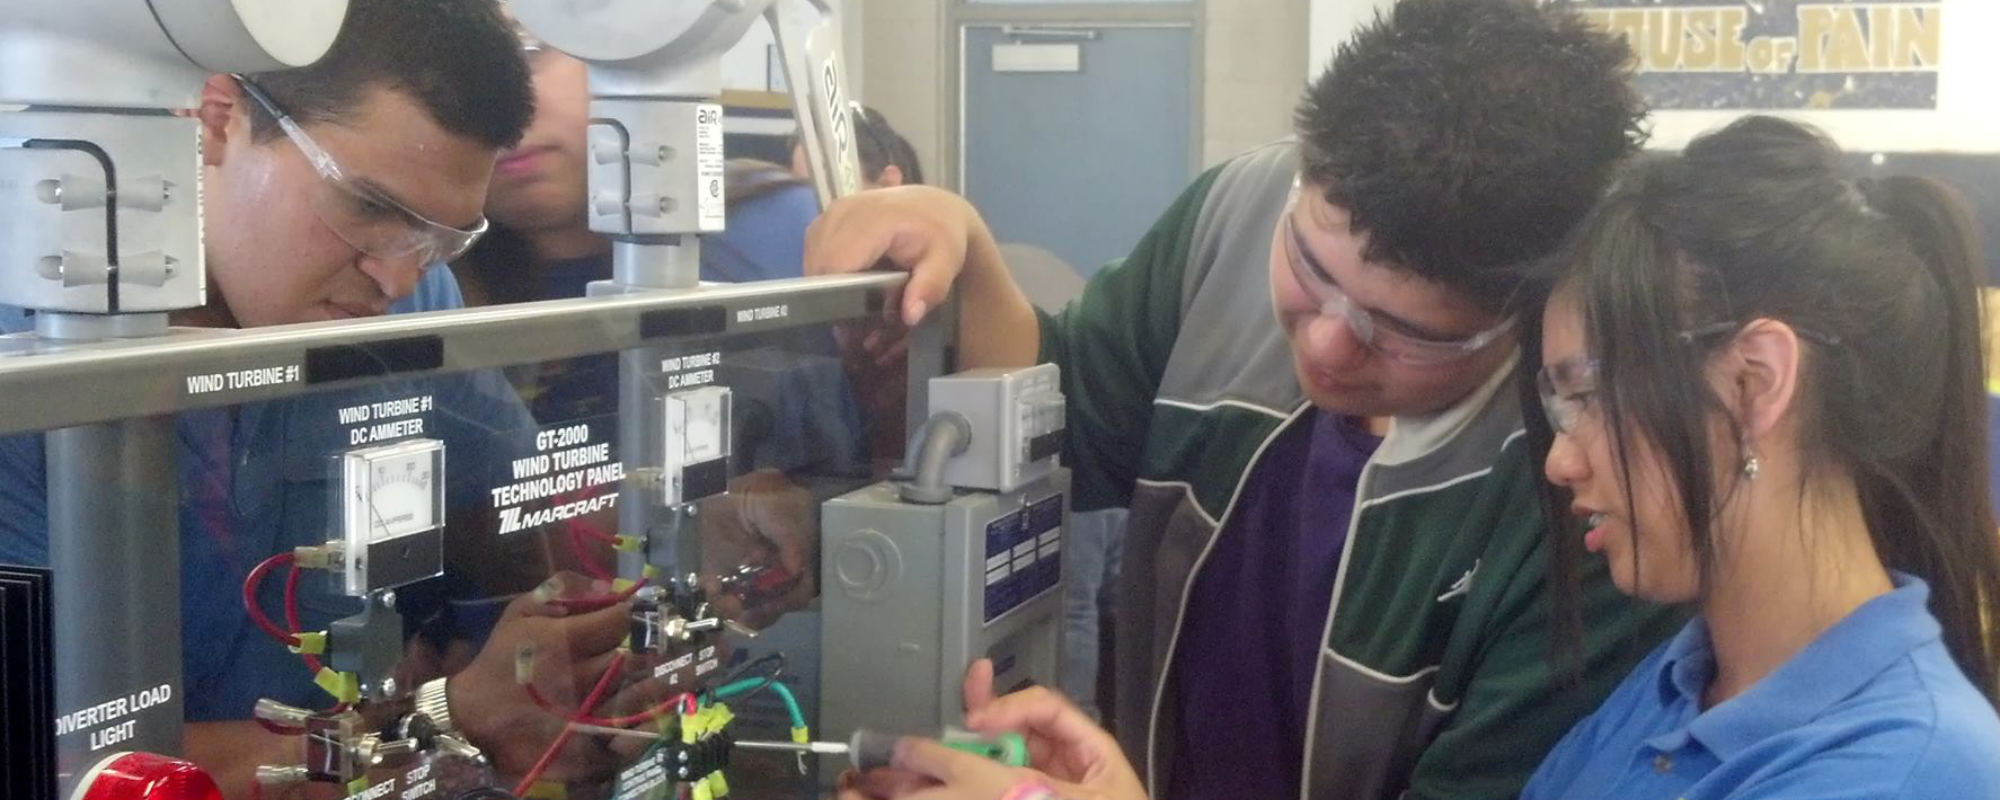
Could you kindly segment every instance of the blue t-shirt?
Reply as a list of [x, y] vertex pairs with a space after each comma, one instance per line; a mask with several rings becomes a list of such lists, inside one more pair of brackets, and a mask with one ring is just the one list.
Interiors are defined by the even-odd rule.
[[[702, 237], [700, 256], [700, 279], [705, 282], [734, 283], [802, 277], [804, 233], [817, 214], [817, 197], [805, 186], [788, 186], [734, 205], [728, 210], [725, 231], [719, 235]], [[613, 353], [520, 367], [509, 371], [537, 418], [549, 423], [587, 421], [610, 431], [608, 416], [616, 411], [617, 358]], [[537, 300], [584, 298], [590, 283], [612, 278], [612, 255], [604, 253], [548, 262], [537, 269]]]
[[1989, 393], [1987, 399], [1989, 418], [1989, 456], [1988, 460], [1989, 470], [1988, 481], [1989, 495], [1995, 508], [2000, 510], [2000, 395]]
[[[478, 371], [435, 378], [396, 381], [360, 388], [183, 413], [177, 418], [185, 708], [190, 722], [248, 719], [257, 698], [267, 697], [298, 706], [323, 707], [328, 699], [312, 682], [299, 658], [255, 629], [241, 607], [240, 586], [257, 562], [296, 546], [321, 544], [333, 537], [328, 506], [337, 454], [354, 446], [339, 410], [372, 402], [431, 396], [435, 407], [423, 415], [423, 435], [446, 442], [448, 503], [455, 509], [471, 508], [487, 499], [486, 488], [499, 484], [510, 457], [532, 452], [534, 424], [510, 386], [494, 371]], [[49, 559], [43, 437], [37, 433], [0, 438], [0, 562], [47, 566]], [[359, 601], [344, 596], [325, 573], [311, 572], [301, 583], [301, 623], [306, 630], [324, 630], [332, 620], [358, 612]], [[414, 293], [393, 306], [391, 314], [462, 307], [456, 280], [445, 266], [429, 268]], [[398, 607], [408, 619], [438, 612], [441, 587], [435, 579], [400, 592]], [[263, 582], [263, 608], [279, 623], [284, 573], [280, 569]], [[0, 308], [0, 332], [32, 330], [32, 320], [17, 309]]]
[[817, 197], [809, 187], [794, 184], [734, 205], [727, 214], [725, 231], [719, 236], [703, 238], [701, 258], [701, 278], [710, 282], [740, 283], [803, 276], [804, 234], [819, 212]]
[[1704, 711], [1700, 699], [1714, 676], [1714, 652], [1705, 623], [1698, 618], [1641, 664], [1598, 710], [1578, 724], [1546, 758], [1525, 789], [1521, 800], [1578, 800], [1606, 798], [1881, 800], [2000, 800], [2000, 715], [1952, 661], [1927, 606], [1928, 587], [1922, 580], [1897, 573], [1893, 592], [1867, 602], [1747, 691]]
[[1173, 672], [1179, 718], [1201, 722], [1183, 726], [1166, 798], [1180, 800], [1226, 797], [1288, 798], [1300, 796], [1306, 717], [1333, 590], [1362, 471], [1381, 441], [1348, 418], [1317, 411], [1314, 418], [1293, 425], [1274, 441], [1251, 473], [1232, 519], [1221, 533], [1193, 585]]
[[[805, 186], [787, 186], [732, 206], [727, 213], [725, 230], [721, 234], [702, 237], [699, 274], [702, 282], [739, 283], [802, 277], [805, 233], [818, 212], [816, 195]], [[609, 253], [547, 262], [538, 271], [538, 300], [585, 297], [588, 283], [612, 278], [612, 260]]]

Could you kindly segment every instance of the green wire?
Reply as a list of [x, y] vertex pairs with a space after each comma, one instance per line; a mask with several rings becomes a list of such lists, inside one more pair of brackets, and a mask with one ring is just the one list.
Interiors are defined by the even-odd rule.
[[750, 692], [768, 684], [771, 690], [776, 692], [784, 704], [794, 728], [805, 728], [806, 724], [799, 706], [790, 689], [781, 682], [758, 677], [744, 679], [724, 686], [715, 691], [716, 698], [726, 698]]

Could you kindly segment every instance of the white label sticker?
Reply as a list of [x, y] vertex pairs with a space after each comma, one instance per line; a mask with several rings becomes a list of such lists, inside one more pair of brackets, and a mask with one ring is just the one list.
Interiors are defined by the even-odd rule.
[[722, 106], [715, 104], [699, 104], [696, 111], [696, 148], [697, 172], [700, 183], [697, 200], [699, 229], [704, 232], [718, 232], [724, 230], [726, 213], [724, 138]]
[[[588, 425], [576, 425], [543, 430], [536, 437], [537, 454], [518, 458], [511, 462], [512, 483], [490, 489], [491, 503], [499, 518], [501, 534], [512, 533], [615, 509], [618, 493], [600, 488], [621, 483], [625, 477], [624, 464], [615, 460], [610, 442], [591, 442]], [[529, 511], [525, 505], [555, 497], [555, 503]]]
[[399, 785], [399, 781], [392, 777], [374, 785], [360, 792], [348, 796], [347, 800], [381, 800], [393, 796]]
[[619, 791], [615, 800], [645, 800], [654, 796], [654, 790], [665, 784], [668, 777], [665, 765], [665, 749], [655, 749], [648, 756], [622, 772], [618, 783]]
[[89, 744], [91, 752], [101, 750], [137, 737], [136, 725], [140, 720], [123, 718], [171, 701], [173, 694], [171, 684], [155, 687], [59, 716], [55, 720], [57, 736], [66, 736], [90, 730]]
[[221, 392], [297, 383], [301, 380], [301, 368], [297, 365], [254, 368], [225, 372], [186, 376], [186, 392], [190, 397]]
[[434, 410], [435, 405], [433, 396], [425, 395], [369, 403], [338, 409], [339, 424], [348, 429], [349, 445], [357, 446], [425, 435], [425, 420], [420, 416]]
[[824, 61], [819, 71], [821, 94], [825, 99], [823, 125], [831, 127], [834, 146], [827, 155], [834, 163], [834, 187], [836, 196], [847, 196], [859, 190], [860, 182], [857, 168], [858, 158], [853, 155], [854, 144], [852, 138], [855, 132], [848, 114], [848, 104], [837, 54]]
[[789, 304], [778, 304], [776, 305], [739, 309], [736, 314], [736, 323], [743, 324], [774, 320], [781, 320], [789, 317]]
[[1011, 574], [1010, 566], [1006, 564], [1002, 565], [987, 572], [986, 579], [986, 586], [992, 586], [997, 584], [1008, 578]]
[[672, 390], [693, 388], [716, 383], [715, 367], [721, 364], [721, 353], [716, 351], [666, 358], [661, 361], [661, 371], [667, 374], [667, 389]]
[[656, 667], [654, 674], [654, 679], [662, 679], [693, 664], [694, 654], [689, 653]]

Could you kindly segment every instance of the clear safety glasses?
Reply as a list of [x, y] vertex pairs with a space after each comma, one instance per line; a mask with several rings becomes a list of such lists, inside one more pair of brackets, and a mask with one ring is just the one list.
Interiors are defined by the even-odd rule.
[[1335, 282], [1328, 271], [1314, 260], [1295, 222], [1299, 190], [1295, 184], [1290, 200], [1283, 212], [1283, 243], [1291, 270], [1304, 291], [1321, 306], [1321, 314], [1345, 320], [1357, 339], [1374, 351], [1394, 361], [1421, 366], [1441, 365], [1470, 356], [1494, 342], [1514, 325], [1512, 316], [1470, 337], [1456, 340], [1438, 340], [1401, 329], [1391, 320], [1377, 320], [1375, 314], [1355, 303]]
[[336, 160], [252, 82], [239, 75], [236, 80], [254, 101], [275, 119], [281, 129], [314, 167], [321, 178], [313, 191], [311, 206], [322, 221], [348, 244], [377, 259], [396, 259], [417, 255], [421, 263], [449, 260], [463, 254], [489, 227], [484, 217], [470, 229], [462, 229], [434, 221], [381, 192], [347, 177]]

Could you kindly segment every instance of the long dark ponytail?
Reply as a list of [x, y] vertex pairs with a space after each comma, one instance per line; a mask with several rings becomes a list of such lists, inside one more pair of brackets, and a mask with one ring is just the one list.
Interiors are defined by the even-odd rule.
[[[1683, 154], [1639, 160], [1581, 227], [1552, 280], [1581, 298], [1587, 340], [1598, 365], [1598, 397], [1630, 502], [1632, 437], [1642, 437], [1660, 453], [1664, 474], [1679, 496], [1706, 587], [1716, 570], [1714, 520], [1735, 485], [1715, 482], [1715, 459], [1740, 453], [1712, 453], [1709, 421], [1730, 416], [1703, 376], [1708, 356], [1745, 323], [1762, 318], [1783, 321], [1809, 339], [1801, 370], [1798, 429], [1807, 469], [1835, 468], [1852, 476], [1876, 550], [1887, 567], [1921, 577], [1931, 585], [1931, 605], [1954, 659], [1991, 701], [2000, 696], [1994, 626], [2000, 623], [2000, 538], [1987, 488], [1987, 427], [1977, 286], [1983, 273], [1972, 222], [1952, 190], [1932, 180], [1898, 177], [1871, 183], [1852, 179], [1835, 145], [1811, 129], [1775, 118], [1752, 116], [1692, 142]], [[1569, 640], [1578, 628], [1574, 577], [1581, 544], [1565, 514], [1551, 514], [1558, 592], [1558, 636]], [[1537, 419], [1530, 426], [1531, 439], [1544, 454], [1553, 434]], [[1529, 347], [1521, 364], [1530, 376], [1540, 367], [1539, 348]], [[1568, 502], [1553, 489], [1543, 500], [1553, 512]]]

